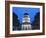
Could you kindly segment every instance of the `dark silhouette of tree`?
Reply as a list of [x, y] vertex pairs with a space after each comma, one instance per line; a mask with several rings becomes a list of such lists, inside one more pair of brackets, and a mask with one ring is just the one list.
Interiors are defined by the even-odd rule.
[[32, 23], [33, 25], [32, 24], [33, 28], [31, 29], [40, 29], [40, 13], [38, 12], [35, 17], [34, 22]]
[[18, 17], [14, 12], [13, 15], [13, 30], [20, 30], [20, 20], [19, 22]]

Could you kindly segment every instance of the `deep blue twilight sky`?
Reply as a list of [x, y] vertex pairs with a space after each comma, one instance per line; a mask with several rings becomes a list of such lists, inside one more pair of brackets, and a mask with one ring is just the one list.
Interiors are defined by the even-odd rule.
[[[34, 21], [34, 18], [37, 13], [40, 12], [40, 8], [30, 8], [18, 7], [13, 7], [12, 10], [12, 12], [16, 13], [18, 15], [18, 19], [19, 19], [21, 24], [24, 13], [28, 13], [29, 14], [31, 23]], [[25, 11], [26, 10], [28, 11]]]

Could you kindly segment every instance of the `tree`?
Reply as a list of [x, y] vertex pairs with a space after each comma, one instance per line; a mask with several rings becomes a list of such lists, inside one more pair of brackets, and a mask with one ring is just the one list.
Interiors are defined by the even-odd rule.
[[38, 12], [35, 17], [34, 22], [31, 24], [33, 24], [33, 28], [31, 29], [40, 29], [40, 13]]
[[20, 20], [19, 22], [18, 17], [13, 11], [13, 30], [20, 30]]

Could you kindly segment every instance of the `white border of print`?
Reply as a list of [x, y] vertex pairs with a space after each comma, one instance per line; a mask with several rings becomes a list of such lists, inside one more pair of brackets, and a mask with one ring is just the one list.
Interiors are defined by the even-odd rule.
[[[42, 18], [43, 14], [42, 13], [42, 8], [43, 10], [42, 6], [30, 5], [24, 5], [14, 4], [10, 4], [10, 34], [18, 34], [29, 33], [41, 33], [42, 31], [42, 22], [43, 22]], [[21, 31], [13, 31], [12, 28], [13, 28], [12, 25], [12, 7], [20, 7], [31, 8], [40, 8], [40, 30], [33, 30]]]

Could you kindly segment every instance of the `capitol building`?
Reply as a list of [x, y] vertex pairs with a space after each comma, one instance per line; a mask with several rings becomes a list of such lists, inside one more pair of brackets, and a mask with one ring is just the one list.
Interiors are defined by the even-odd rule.
[[32, 27], [30, 20], [29, 14], [28, 13], [24, 13], [22, 20], [21, 30], [31, 30], [32, 29], [31, 25]]

